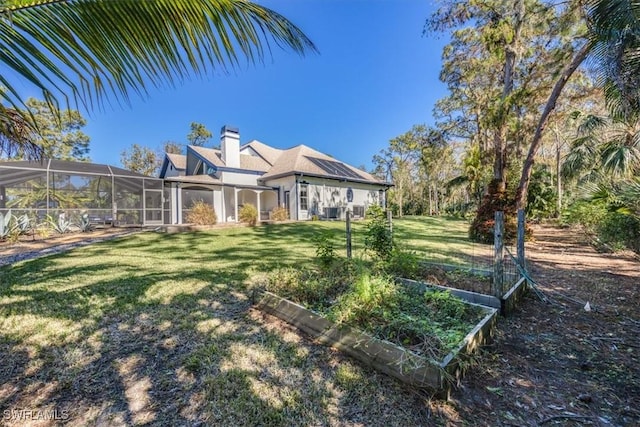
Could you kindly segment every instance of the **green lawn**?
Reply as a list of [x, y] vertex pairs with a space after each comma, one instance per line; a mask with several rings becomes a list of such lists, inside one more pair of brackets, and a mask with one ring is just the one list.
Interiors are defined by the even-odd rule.
[[[64, 411], [70, 425], [102, 424], [150, 424], [293, 425], [341, 424], [388, 425], [418, 425], [424, 421], [428, 408], [423, 400], [383, 375], [366, 368], [328, 348], [316, 346], [290, 328], [252, 310], [248, 286], [254, 276], [281, 266], [306, 267], [315, 255], [314, 237], [326, 231], [343, 240], [344, 222], [311, 222], [247, 228], [228, 228], [202, 232], [171, 235], [149, 232], [98, 244], [61, 254], [0, 268], [0, 413], [17, 409]], [[465, 262], [469, 257], [458, 253], [475, 251], [465, 240], [467, 225], [464, 221], [409, 218], [395, 223], [396, 238], [403, 247], [453, 262]], [[363, 256], [363, 223], [354, 224], [354, 249], [356, 256]]]

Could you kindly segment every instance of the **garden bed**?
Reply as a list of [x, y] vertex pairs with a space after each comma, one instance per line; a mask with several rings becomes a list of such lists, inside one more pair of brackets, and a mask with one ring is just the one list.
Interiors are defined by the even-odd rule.
[[[465, 364], [461, 363], [481, 345], [491, 338], [497, 310], [464, 302], [447, 292], [402, 285], [381, 277], [357, 276], [352, 283], [331, 284], [324, 279], [290, 271], [285, 274], [277, 274], [271, 279], [266, 291], [259, 291], [253, 300], [258, 308], [295, 326], [322, 344], [331, 346], [407, 384], [446, 395], [457, 379], [461, 378]], [[279, 295], [268, 290], [275, 290]]]
[[528, 288], [525, 278], [521, 277], [516, 281], [505, 282], [509, 287], [501, 298], [494, 297], [492, 287], [492, 272], [487, 270], [467, 269], [450, 265], [441, 265], [422, 262], [411, 278], [397, 278], [400, 282], [410, 285], [420, 284], [434, 289], [447, 290], [456, 296], [468, 302], [499, 309], [502, 315], [508, 316], [514, 311], [518, 303], [522, 299]]

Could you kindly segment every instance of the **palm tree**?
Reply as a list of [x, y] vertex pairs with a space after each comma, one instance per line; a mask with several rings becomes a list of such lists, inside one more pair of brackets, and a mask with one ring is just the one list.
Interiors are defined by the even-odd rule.
[[55, 107], [60, 102], [82, 106], [89, 109], [103, 106], [106, 100], [115, 99], [118, 103], [127, 102], [131, 94], [146, 96], [150, 87], [172, 86], [193, 75], [198, 76], [213, 70], [227, 72], [245, 62], [251, 64], [262, 61], [271, 54], [272, 47], [290, 49], [299, 54], [316, 51], [315, 47], [299, 28], [276, 12], [246, 0], [51, 0], [34, 3], [30, 0], [0, 2], [11, 6], [0, 7], [0, 62], [3, 66], [0, 82], [0, 154], [13, 152], [19, 145], [30, 157], [37, 157], [41, 150], [30, 141], [29, 134], [37, 130], [30, 115], [21, 111], [26, 107], [18, 88], [26, 83], [40, 91], [43, 97]]
[[617, 180], [629, 178], [637, 174], [640, 170], [640, 115], [630, 112], [622, 116], [611, 115], [607, 117], [588, 115], [583, 119], [578, 129], [578, 137], [572, 141], [571, 148], [563, 163], [563, 175], [569, 178], [579, 178], [579, 181], [588, 181], [599, 180], [601, 176], [609, 176]]
[[591, 54], [598, 64], [597, 70], [600, 76], [609, 109], [613, 115], [620, 116], [640, 111], [640, 3], [636, 1], [622, 0], [592, 0], [589, 15], [591, 19], [591, 33], [595, 43], [593, 50]]

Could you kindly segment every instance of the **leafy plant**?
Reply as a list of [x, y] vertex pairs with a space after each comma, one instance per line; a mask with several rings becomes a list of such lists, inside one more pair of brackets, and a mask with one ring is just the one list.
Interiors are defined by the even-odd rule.
[[257, 222], [258, 218], [258, 213], [256, 207], [252, 204], [247, 203], [242, 206], [239, 212], [239, 218], [241, 222], [246, 223], [251, 226], [255, 226]]
[[33, 228], [33, 224], [31, 219], [28, 214], [24, 214], [17, 218], [16, 225], [19, 234], [28, 234]]
[[609, 212], [597, 226], [597, 235], [601, 242], [609, 246], [612, 250], [616, 251], [626, 249], [630, 249], [640, 253], [640, 220], [635, 216], [615, 211], [617, 212]]
[[335, 261], [336, 257], [335, 248], [331, 233], [325, 232], [314, 237], [314, 241], [316, 245], [316, 251], [315, 249], [316, 256], [322, 265], [326, 267], [330, 265]]
[[402, 250], [398, 248], [394, 248], [388, 259], [384, 264], [384, 270], [389, 274], [393, 276], [408, 278], [417, 277], [421, 268], [420, 265], [420, 260], [417, 254], [414, 252]]
[[81, 232], [88, 232], [92, 230], [93, 228], [88, 214], [84, 212], [81, 216], [78, 226], [79, 227]]
[[215, 210], [211, 205], [207, 203], [202, 200], [196, 200], [191, 207], [191, 208], [186, 217], [186, 221], [193, 224], [198, 225], [213, 225], [217, 223], [217, 216]]
[[271, 212], [271, 219], [275, 221], [285, 221], [289, 219], [289, 213], [287, 209], [283, 207], [275, 207]]
[[9, 209], [6, 214], [0, 213], [0, 240], [6, 239], [13, 233], [16, 228], [16, 224], [14, 221], [14, 217]]
[[59, 234], [64, 234], [70, 232], [72, 224], [71, 221], [66, 219], [64, 215], [59, 215], [57, 221], [51, 216], [47, 216], [47, 221], [52, 228]]
[[371, 252], [378, 258], [382, 260], [387, 260], [390, 256], [394, 246], [393, 239], [384, 210], [379, 205], [371, 205], [367, 210], [366, 215], [368, 222], [366, 223], [365, 240], [365, 249]]

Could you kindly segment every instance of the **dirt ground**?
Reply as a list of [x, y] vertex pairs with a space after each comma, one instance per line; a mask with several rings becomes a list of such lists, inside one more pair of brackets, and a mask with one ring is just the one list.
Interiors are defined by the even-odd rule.
[[[513, 316], [499, 319], [494, 343], [483, 351], [449, 402], [434, 401], [425, 396], [423, 402], [429, 409], [428, 424], [452, 426], [640, 426], [640, 294], [640, 261], [633, 253], [605, 254], [597, 253], [587, 242], [586, 238], [573, 230], [536, 226], [534, 230], [535, 241], [527, 243], [527, 256], [531, 275], [549, 302], [544, 302], [531, 292]], [[107, 229], [87, 234], [75, 234], [13, 244], [0, 243], [0, 258], [104, 235], [114, 230]]]
[[90, 240], [97, 240], [123, 234], [135, 230], [133, 229], [111, 227], [105, 227], [103, 228], [96, 228], [91, 231], [85, 233], [77, 232], [61, 234], [51, 233], [45, 236], [34, 233], [30, 235], [21, 236], [17, 242], [12, 242], [8, 241], [0, 242], [0, 257], [11, 257], [28, 252], [35, 252], [43, 250]]
[[531, 293], [512, 317], [499, 319], [495, 343], [484, 351], [478, 365], [472, 368], [449, 404], [440, 405], [439, 409], [450, 425], [507, 426], [640, 426], [640, 308], [640, 263], [634, 253], [606, 254], [597, 253], [587, 242], [587, 238], [572, 230], [536, 226], [534, 232], [535, 240], [526, 246], [531, 275], [550, 302], [544, 302]]

